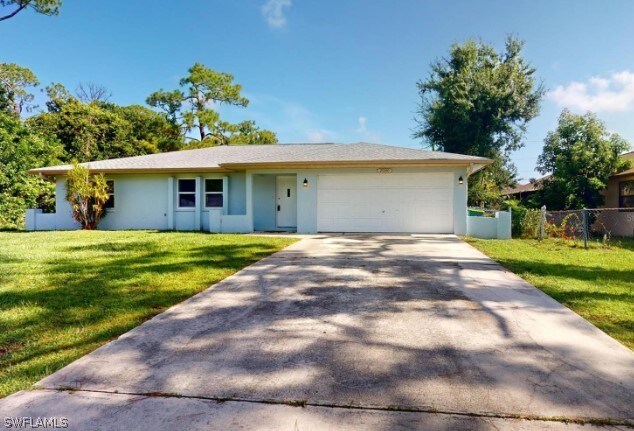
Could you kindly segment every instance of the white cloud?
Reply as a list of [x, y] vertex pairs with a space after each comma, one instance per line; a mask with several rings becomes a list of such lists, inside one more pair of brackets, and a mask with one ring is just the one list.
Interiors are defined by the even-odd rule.
[[361, 117], [358, 117], [358, 125], [357, 132], [360, 133], [366, 133], [367, 131], [366, 122], [367, 124], [367, 118], [363, 116], [359, 116]]
[[331, 142], [333, 134], [331, 131], [324, 129], [317, 129], [313, 130], [307, 130], [307, 139], [309, 143], [320, 143]]
[[267, 0], [265, 4], [261, 7], [261, 11], [269, 27], [274, 28], [281, 28], [285, 26], [287, 22], [285, 14], [285, 8], [290, 8], [292, 4], [292, 0]]
[[358, 128], [357, 126], [356, 133], [361, 135], [361, 140], [368, 142], [375, 143], [381, 143], [381, 137], [379, 133], [367, 129], [367, 118], [364, 116], [359, 116], [357, 120]]
[[[245, 111], [238, 111], [236, 117], [232, 117], [233, 111], [227, 113], [226, 118], [230, 121], [241, 121], [245, 119], [254, 120], [259, 127], [271, 130], [276, 133], [281, 143], [317, 143], [340, 142], [356, 142], [361, 141], [379, 144], [383, 142], [381, 134], [373, 129], [366, 116], [360, 115], [351, 118], [347, 117], [343, 120], [354, 127], [332, 128], [332, 120], [328, 122], [308, 107], [295, 101], [264, 94], [245, 93], [244, 95], [250, 100], [249, 109]], [[224, 105], [221, 109], [227, 109]]]
[[281, 142], [288, 143], [300, 143], [307, 142], [311, 143], [334, 142], [341, 140], [339, 134], [324, 127], [321, 120], [307, 107], [299, 103], [268, 95], [244, 94], [250, 99], [249, 111], [250, 119], [255, 120], [260, 127], [269, 129], [276, 132]]
[[586, 83], [573, 81], [566, 86], [558, 86], [553, 90], [547, 93], [547, 97], [559, 105], [573, 110], [582, 111], [605, 112], [621, 112], [628, 111], [634, 108], [634, 73], [626, 70], [618, 73], [614, 73], [607, 78], [601, 77], [590, 77]]

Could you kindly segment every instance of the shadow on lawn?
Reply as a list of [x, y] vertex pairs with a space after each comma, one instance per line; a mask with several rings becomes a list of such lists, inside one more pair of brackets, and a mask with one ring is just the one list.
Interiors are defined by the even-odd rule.
[[[33, 382], [72, 360], [93, 349], [98, 345], [123, 333], [151, 317], [213, 284], [245, 266], [270, 254], [280, 248], [276, 243], [254, 240], [240, 244], [221, 239], [215, 242], [213, 237], [209, 235], [210, 245], [165, 247], [164, 240], [116, 240], [69, 246], [59, 245], [65, 253], [73, 257], [50, 259], [43, 262], [38, 270], [46, 280], [45, 285], [23, 289], [11, 289], [12, 274], [0, 275], [0, 312], [14, 313], [10, 320], [6, 319], [0, 339], [0, 386], [17, 373]], [[33, 265], [28, 259], [2, 258], [2, 264]], [[65, 360], [53, 357], [70, 355], [65, 351], [75, 349], [74, 356]], [[48, 355], [52, 362], [43, 367], [42, 363]], [[3, 371], [12, 369], [8, 374]]]
[[599, 266], [580, 265], [543, 262], [538, 260], [530, 261], [522, 259], [505, 258], [497, 256], [496, 261], [513, 272], [528, 272], [535, 275], [546, 276], [554, 276], [585, 281], [603, 280], [607, 282], [632, 283], [632, 271], [629, 269], [606, 269]]
[[[632, 269], [608, 269], [598, 266], [551, 263], [539, 261], [530, 261], [519, 259], [497, 257], [496, 260], [503, 266], [516, 273], [527, 273], [537, 276], [554, 276], [558, 278], [589, 282], [586, 289], [557, 290], [545, 288], [550, 295], [561, 301], [567, 298], [582, 298], [600, 300], [612, 300], [630, 302], [634, 301], [634, 291], [630, 288], [629, 293], [625, 286], [633, 284]], [[599, 281], [602, 285], [610, 287], [612, 292], [600, 291], [591, 283]]]
[[622, 248], [630, 251], [634, 251], [634, 238], [620, 237], [613, 237], [610, 241], [611, 245], [610, 247], [618, 248]]
[[[500, 269], [482, 256], [462, 257], [459, 265], [451, 254], [407, 255], [407, 246], [415, 247], [418, 240], [410, 238], [365, 240], [348, 248], [354, 238], [347, 237], [336, 240], [341, 244], [316, 257], [311, 251], [286, 251], [269, 261], [246, 269], [240, 277], [188, 300], [185, 304], [159, 316], [47, 381], [49, 386], [154, 394], [168, 394], [290, 402], [331, 403], [348, 406], [373, 405], [390, 409], [409, 408], [452, 411], [487, 412], [629, 418], [632, 396], [631, 385], [605, 375], [602, 364], [587, 364], [583, 349], [534, 339], [504, 311], [533, 312], [544, 317], [560, 316], [566, 322], [566, 311], [553, 301], [541, 302], [542, 295], [531, 288], [519, 288], [531, 293], [504, 302], [509, 289], [507, 278], [485, 278], [488, 272]], [[478, 277], [488, 280], [485, 289], [490, 294], [489, 309], [467, 298], [465, 291], [483, 289]], [[205, 246], [192, 250], [190, 261], [199, 262], [209, 251]], [[567, 322], [585, 332], [590, 327], [577, 318]], [[396, 429], [398, 424], [396, 415], [386, 423], [384, 429]], [[464, 266], [469, 266], [469, 275], [464, 275]], [[448, 422], [445, 429], [454, 429]]]

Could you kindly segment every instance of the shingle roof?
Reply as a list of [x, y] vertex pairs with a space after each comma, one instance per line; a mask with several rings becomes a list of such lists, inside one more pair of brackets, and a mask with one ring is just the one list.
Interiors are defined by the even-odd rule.
[[[84, 163], [91, 171], [100, 172], [183, 171], [205, 170], [203, 171], [224, 170], [241, 167], [306, 165], [323, 165], [362, 164], [366, 165], [374, 163], [397, 164], [444, 164], [467, 165], [471, 164], [484, 165], [491, 163], [490, 159], [465, 155], [367, 143], [355, 143], [353, 144], [290, 144], [234, 146], [222, 146], [162, 153]], [[30, 170], [29, 172], [50, 175], [63, 174], [73, 166], [61, 165]]]
[[525, 184], [519, 184], [514, 187], [510, 188], [506, 188], [502, 193], [504, 195], [512, 195], [520, 193], [533, 192], [540, 189], [543, 182], [551, 178], [553, 176], [550, 174], [543, 177], [541, 177]]
[[617, 174], [612, 175], [611, 177], [622, 177], [627, 176], [634, 175], [634, 168], [631, 168]]
[[[624, 171], [614, 175], [611, 176], [613, 177], [622, 177], [627, 176], [634, 175], [634, 167], [632, 167]], [[632, 161], [631, 165], [634, 165], [634, 151], [631, 151], [620, 156], [624, 159], [628, 160]]]
[[520, 193], [531, 192], [537, 190], [536, 185], [531, 183], [527, 183], [525, 184], [519, 184], [514, 187], [510, 187], [503, 190], [502, 193], [504, 195], [512, 195]]

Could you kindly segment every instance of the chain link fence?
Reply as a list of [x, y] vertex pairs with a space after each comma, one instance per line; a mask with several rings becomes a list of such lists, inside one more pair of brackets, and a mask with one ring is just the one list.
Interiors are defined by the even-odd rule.
[[581, 241], [585, 246], [590, 241], [608, 243], [613, 239], [628, 238], [634, 238], [634, 208], [612, 208], [586, 209], [562, 211], [548, 211], [545, 206], [541, 209], [527, 209], [520, 206], [516, 206], [512, 208], [512, 227], [513, 237], [538, 239], [551, 238], [558, 238], [575, 241]]
[[[598, 240], [604, 243], [608, 243], [614, 238], [627, 237], [634, 238], [634, 209], [622, 208], [583, 209], [579, 210], [557, 211], [549, 211], [544, 207], [540, 210], [535, 211], [532, 215], [528, 213], [525, 214], [527, 228], [536, 221], [534, 232], [534, 237], [541, 239], [551, 237], [583, 242], [586, 248], [590, 240]], [[527, 234], [532, 234], [528, 228]], [[538, 220], [530, 220], [531, 217]]]

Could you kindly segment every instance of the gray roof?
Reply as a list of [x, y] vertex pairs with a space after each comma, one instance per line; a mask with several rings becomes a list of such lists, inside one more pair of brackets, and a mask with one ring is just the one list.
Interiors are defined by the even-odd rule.
[[[324, 166], [361, 165], [367, 166], [372, 164], [391, 165], [405, 164], [420, 165], [446, 164], [457, 165], [485, 165], [491, 163], [490, 159], [450, 153], [367, 143], [356, 143], [352, 144], [290, 144], [268, 145], [222, 146], [162, 153], [82, 163], [94, 172], [193, 171], [219, 171], [250, 167], [286, 167], [296, 165]], [[48, 175], [63, 174], [72, 167], [68, 164], [29, 170], [29, 172]]]

